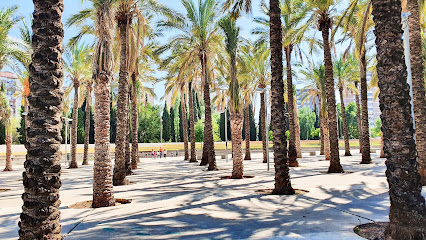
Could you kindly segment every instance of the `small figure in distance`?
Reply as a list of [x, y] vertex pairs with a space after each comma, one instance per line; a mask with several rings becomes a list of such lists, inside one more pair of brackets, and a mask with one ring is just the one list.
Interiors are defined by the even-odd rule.
[[164, 149], [163, 153], [164, 157], [165, 159], [167, 155], [167, 149]]

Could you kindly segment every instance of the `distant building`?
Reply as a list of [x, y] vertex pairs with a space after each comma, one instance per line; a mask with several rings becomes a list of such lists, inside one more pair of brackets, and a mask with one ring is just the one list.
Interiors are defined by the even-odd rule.
[[[374, 92], [376, 92], [377, 88], [369, 88], [367, 92], [368, 109], [369, 123], [370, 128], [374, 126], [376, 121], [380, 116], [381, 112], [379, 106], [379, 101], [378, 99], [374, 100], [373, 98]], [[350, 102], [355, 102], [355, 94], [352, 92], [344, 92], [344, 102], [346, 107]], [[371, 76], [371, 74], [367, 74], [367, 84], [369, 87]], [[360, 83], [358, 87], [359, 93], [360, 91]], [[361, 98], [360, 100], [360, 105], [361, 103]]]
[[9, 101], [10, 106], [12, 110], [12, 114], [16, 117], [19, 113], [19, 110], [21, 106], [20, 102], [21, 101], [16, 98], [18, 97], [13, 96], [16, 91], [18, 90], [17, 83], [18, 79], [14, 73], [6, 71], [0, 71], [0, 82], [4, 83], [6, 88], [6, 94], [7, 98]]

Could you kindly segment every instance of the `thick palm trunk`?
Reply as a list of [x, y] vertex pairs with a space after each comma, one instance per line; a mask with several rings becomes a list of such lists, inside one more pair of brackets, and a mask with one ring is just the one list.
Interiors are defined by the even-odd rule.
[[62, 0], [54, 0], [48, 1], [34, 0], [34, 6], [32, 30], [33, 34], [32, 39], [32, 62], [29, 68], [31, 94], [28, 98], [30, 108], [28, 115], [29, 124], [27, 128], [27, 152], [23, 175], [24, 192], [22, 196], [23, 203], [19, 226], [19, 239], [62, 239], [61, 235], [59, 190], [61, 186], [61, 166], [60, 162], [62, 155], [60, 149], [62, 139], [61, 134], [62, 125], [63, 95], [62, 89], [63, 81], [62, 45], [64, 33], [61, 17], [64, 7]]
[[[6, 136], [5, 140], [6, 150], [6, 165], [4, 171], [13, 171], [12, 162], [11, 155], [12, 157], [12, 134], [8, 131], [6, 129]], [[9, 121], [11, 120], [6, 120]], [[7, 129], [7, 126], [6, 127]]]
[[93, 73], [95, 81], [94, 85], [95, 105], [94, 124], [95, 122], [95, 143], [94, 166], [93, 195], [93, 201], [92, 208], [115, 206], [112, 178], [113, 170], [110, 155], [110, 84], [113, 74], [112, 70], [113, 60], [112, 43], [113, 15], [111, 7], [111, 0], [107, 0], [97, 7], [96, 12], [96, 32], [98, 32], [98, 37], [94, 55]]
[[302, 158], [301, 144], [300, 139], [300, 124], [298, 114], [298, 110], [297, 103], [298, 102], [294, 101], [294, 116], [295, 128], [296, 144], [297, 158]]
[[239, 113], [235, 113], [230, 115], [230, 120], [232, 136], [232, 144], [233, 162], [232, 179], [239, 179], [243, 178], [243, 163], [242, 142], [242, 136], [243, 116]]
[[[356, 115], [357, 115], [358, 134], [359, 144], [359, 150], [361, 154], [362, 152], [363, 141], [362, 132], [362, 126], [361, 113], [361, 109], [359, 100], [359, 96], [358, 93], [355, 93], [355, 100], [357, 111]], [[358, 81], [355, 81], [355, 87], [358, 91]]]
[[270, 0], [270, 8], [269, 12], [270, 18], [270, 37], [271, 59], [271, 121], [273, 134], [275, 173], [275, 187], [272, 194], [279, 194], [277, 195], [288, 194], [295, 194], [294, 190], [291, 185], [288, 162], [286, 137], [285, 130], [286, 128], [285, 113], [283, 74], [282, 55], [282, 38], [281, 13], [279, 5], [279, 0]]
[[88, 158], [89, 145], [90, 127], [91, 100], [92, 82], [89, 82], [87, 86], [86, 104], [85, 109], [86, 116], [85, 123], [85, 127], [84, 146], [84, 152], [83, 161], [82, 165], [89, 165]]
[[344, 172], [344, 171], [340, 163], [339, 152], [339, 147], [337, 129], [337, 123], [336, 106], [335, 93], [333, 73], [333, 68], [331, 55], [330, 48], [329, 36], [329, 32], [331, 25], [331, 20], [326, 16], [320, 23], [320, 31], [322, 32], [324, 55], [325, 74], [326, 80], [327, 103], [328, 119], [328, 127], [330, 142], [330, 165], [327, 173], [340, 173]]
[[192, 89], [192, 80], [189, 84], [189, 89], [188, 93], [189, 99], [189, 112], [190, 112], [189, 116], [190, 128], [190, 133], [191, 147], [190, 162], [197, 162], [196, 156], [195, 141], [195, 135], [194, 116], [194, 105]]
[[326, 161], [331, 159], [330, 148], [330, 138], [329, 131], [328, 127], [326, 123], [328, 122], [328, 118], [325, 116], [323, 121], [323, 125], [324, 143], [324, 153]]
[[216, 164], [214, 144], [212, 122], [211, 102], [210, 97], [210, 84], [209, 75], [207, 69], [207, 57], [203, 52], [200, 57], [201, 61], [202, 69], [202, 76], [204, 84], [203, 89], [205, 110], [204, 133], [204, 141], [202, 159], [200, 165], [208, 165], [208, 171], [214, 170], [218, 170]]
[[251, 105], [247, 104], [244, 115], [245, 127], [245, 145], [246, 143], [245, 155], [244, 160], [251, 160], [250, 143], [250, 125], [249, 110], [250, 106]]
[[422, 185], [426, 187], [426, 112], [425, 89], [423, 70], [422, 52], [422, 44], [419, 14], [419, 10], [418, 1], [412, 0], [407, 0], [407, 9], [411, 14], [408, 21], [409, 31], [411, 70], [412, 77], [413, 99], [415, 126], [416, 144], [416, 148], [418, 155], [419, 170], [422, 180]]
[[377, 52], [377, 71], [379, 79], [380, 96], [379, 94], [385, 155], [386, 159], [386, 175], [389, 185], [390, 208], [389, 215], [390, 222], [386, 234], [395, 239], [423, 239], [426, 235], [426, 212], [425, 199], [421, 196], [422, 187], [417, 163], [416, 144], [413, 138], [414, 133], [411, 115], [410, 89], [407, 83], [407, 74], [404, 59], [404, 51], [401, 39], [402, 34], [401, 23], [401, 2], [397, 0], [373, 0], [373, 7]]
[[361, 76], [360, 80], [361, 86], [361, 103], [362, 107], [361, 109], [362, 113], [361, 117], [362, 121], [361, 127], [362, 135], [361, 134], [362, 140], [362, 157], [361, 164], [367, 164], [371, 163], [370, 148], [369, 124], [368, 115], [367, 89], [366, 70], [366, 58], [365, 53], [363, 53], [360, 60], [361, 61], [360, 72]]
[[[188, 129], [186, 115], [186, 104], [184, 95], [184, 91], [182, 89], [181, 94], [181, 100], [182, 118], [182, 123], [184, 143], [184, 160], [189, 160], [188, 145]], [[192, 142], [192, 139], [191, 140]]]
[[137, 166], [139, 158], [138, 141], [138, 105], [136, 89], [137, 87], [136, 80], [136, 76], [134, 72], [132, 75], [131, 100], [131, 131], [132, 139], [131, 160], [131, 169], [137, 169], [138, 166]]
[[422, 189], [417, 161], [416, 144], [413, 138], [414, 132], [412, 123], [409, 87], [406, 80], [407, 79], [406, 66], [404, 60], [404, 51], [401, 39], [403, 33], [401, 27], [401, 2], [397, 0], [372, 0], [377, 50], [377, 71], [379, 79], [381, 118], [387, 169], [386, 174], [389, 186], [390, 203], [389, 224], [386, 233], [394, 239], [423, 239], [426, 235], [426, 211], [425, 200], [420, 193]]
[[[125, 145], [125, 166], [126, 174], [127, 176], [132, 174], [131, 163], [131, 152], [130, 143], [131, 125], [131, 111], [129, 107], [128, 110], [128, 114], [127, 112], [128, 120], [128, 126], [126, 134]], [[130, 106], [130, 101], [128, 101], [128, 106]], [[130, 94], [128, 99], [130, 100]], [[130, 90], [129, 91], [130, 93]]]
[[127, 185], [128, 181], [126, 178], [126, 141], [128, 129], [128, 88], [129, 84], [128, 77], [128, 68], [127, 64], [128, 50], [128, 44], [127, 27], [129, 23], [129, 20], [126, 13], [120, 12], [118, 15], [118, 19], [117, 23], [120, 33], [120, 67], [118, 85], [117, 114], [117, 126], [116, 130], [115, 153], [115, 160], [113, 180], [114, 186]]
[[344, 101], [343, 92], [343, 88], [341, 87], [339, 87], [340, 100], [341, 104], [341, 113], [342, 117], [343, 129], [345, 145], [345, 156], [351, 156], [350, 150], [349, 137], [348, 129], [347, 125], [346, 112]]
[[[261, 120], [261, 129], [260, 129], [262, 136], [262, 141], [263, 159], [263, 163], [267, 163], [267, 137], [268, 137], [266, 133], [267, 126], [266, 125], [266, 114], [265, 97], [265, 93], [263, 92], [260, 94], [261, 98], [260, 108]], [[267, 86], [263, 86], [264, 89]]]
[[296, 139], [295, 123], [294, 116], [294, 99], [292, 79], [291, 58], [291, 54], [293, 46], [289, 45], [284, 47], [286, 57], [287, 85], [288, 108], [288, 113], [290, 136], [288, 153], [289, 161], [289, 166], [292, 167], [298, 167], [299, 165], [297, 160]]
[[71, 143], [71, 161], [69, 167], [70, 168], [78, 168], [78, 164], [76, 159], [77, 143], [77, 133], [78, 113], [78, 108], [79, 96], [78, 91], [79, 87], [79, 83], [74, 83], [74, 92], [75, 90], [74, 97], [73, 112], [72, 116], [72, 120]]

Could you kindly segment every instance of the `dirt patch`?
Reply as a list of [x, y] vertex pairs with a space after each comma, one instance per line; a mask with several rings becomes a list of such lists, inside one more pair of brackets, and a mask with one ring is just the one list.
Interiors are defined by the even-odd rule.
[[320, 171], [320, 173], [327, 174], [351, 174], [355, 172], [352, 171], [346, 171], [343, 173], [328, 173], [328, 171]]
[[[233, 179], [231, 177], [233, 176], [223, 176], [219, 178], [223, 180], [224, 179]], [[254, 178], [256, 176], [243, 176], [243, 180], [244, 179]]]
[[[263, 195], [272, 195], [272, 193], [274, 189], [258, 189], [260, 190], [256, 190], [255, 193]], [[295, 195], [305, 194], [309, 192], [308, 190], [298, 189], [294, 189], [295, 193]]]
[[12, 189], [0, 189], [0, 192], [5, 192], [10, 190]]
[[359, 225], [354, 228], [354, 232], [361, 237], [372, 240], [385, 240], [385, 238], [384, 234], [385, 230], [388, 225], [388, 222], [376, 222], [374, 223], [370, 223]]
[[[79, 202], [68, 206], [68, 208], [79, 209], [85, 209], [92, 208], [92, 200], [88, 200], [88, 201]], [[116, 203], [115, 207], [116, 206], [123, 204], [128, 204], [132, 202], [132, 199], [122, 199], [118, 198], [114, 200], [116, 201]]]

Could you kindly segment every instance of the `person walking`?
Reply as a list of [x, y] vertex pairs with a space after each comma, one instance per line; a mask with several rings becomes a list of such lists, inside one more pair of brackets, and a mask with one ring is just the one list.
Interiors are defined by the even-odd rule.
[[155, 152], [152, 148], [151, 154], [153, 159], [155, 159]]
[[167, 149], [164, 149], [163, 153], [164, 157], [165, 159], [167, 155]]
[[160, 160], [162, 157], [163, 151], [162, 147], [160, 147], [159, 152]]

